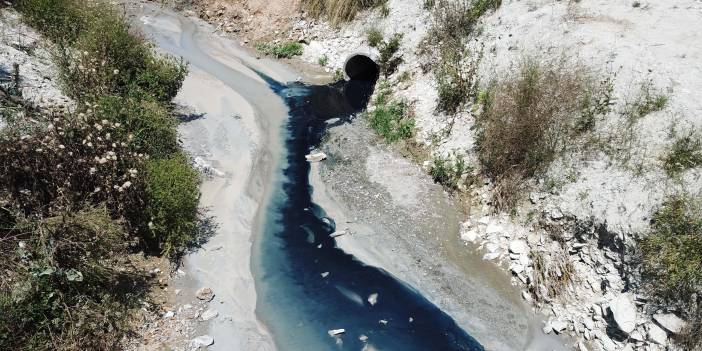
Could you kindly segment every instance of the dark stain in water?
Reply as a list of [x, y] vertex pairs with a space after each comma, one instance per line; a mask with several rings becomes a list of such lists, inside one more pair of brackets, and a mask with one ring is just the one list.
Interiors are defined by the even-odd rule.
[[[311, 198], [312, 189], [308, 180], [310, 166], [304, 157], [320, 142], [328, 119], [351, 116], [366, 107], [376, 80], [361, 80], [343, 81], [324, 86], [309, 86], [298, 83], [284, 85], [264, 76], [272, 90], [285, 99], [290, 111], [286, 134], [287, 163], [283, 169], [282, 186], [273, 197], [264, 234], [259, 243], [258, 261], [260, 266], [258, 308], [263, 321], [272, 331], [280, 350], [483, 350], [482, 346], [457, 325], [453, 320], [414, 289], [395, 278], [384, 270], [366, 265], [335, 246], [335, 241], [330, 235], [336, 230], [336, 224]], [[333, 337], [328, 334], [328, 330], [344, 328], [346, 333]], [[370, 294], [377, 294], [377, 303], [373, 306], [367, 301]], [[361, 335], [366, 335], [367, 341], [360, 340]]]

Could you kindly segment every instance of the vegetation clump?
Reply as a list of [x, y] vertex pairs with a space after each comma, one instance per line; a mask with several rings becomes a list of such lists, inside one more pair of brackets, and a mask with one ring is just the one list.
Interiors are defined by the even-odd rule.
[[429, 172], [435, 182], [442, 185], [446, 188], [453, 191], [458, 190], [461, 185], [465, 183], [465, 175], [469, 174], [472, 170], [466, 163], [464, 159], [461, 155], [453, 154], [453, 161], [450, 157], [442, 156], [438, 156], [433, 159]]
[[77, 107], [74, 113], [42, 113], [11, 100], [2, 102], [17, 105], [4, 110], [2, 117], [8, 125], [0, 135], [0, 270], [3, 274], [0, 285], [0, 349], [72, 350], [81, 349], [116, 349], [130, 329], [129, 320], [150, 287], [148, 275], [129, 258], [137, 251], [158, 255], [174, 255], [182, 251], [194, 237], [197, 224], [198, 176], [180, 150], [176, 130], [177, 123], [170, 110], [170, 102], [181, 86], [188, 69], [181, 61], [156, 54], [148, 44], [132, 34], [122, 15], [111, 5], [101, 1], [87, 2], [76, 0], [18, 0], [14, 5], [26, 21], [55, 43], [55, 57], [65, 92], [75, 99]]
[[380, 55], [378, 62], [379, 67], [382, 74], [387, 77], [395, 73], [398, 67], [403, 61], [402, 56], [398, 54], [403, 36], [401, 33], [396, 33], [388, 40], [383, 40], [378, 44], [378, 48]]
[[525, 59], [517, 72], [493, 85], [486, 94], [484, 110], [477, 120], [479, 134], [477, 142], [479, 158], [482, 164], [485, 174], [496, 181], [500, 200], [497, 205], [502, 208], [512, 208], [518, 199], [519, 187], [523, 180], [543, 172], [577, 134], [577, 125], [583, 112], [583, 107], [592, 97], [593, 84], [588, 72], [582, 68], [574, 69], [563, 62], [552, 62], [542, 63], [532, 59]]
[[[642, 277], [649, 292], [658, 299], [661, 303], [678, 308], [692, 323], [690, 331], [702, 329], [702, 315], [699, 297], [702, 292], [702, 206], [698, 198], [683, 196], [678, 196], [667, 199], [654, 214], [651, 221], [651, 232], [639, 243], [642, 255]], [[701, 343], [700, 333], [692, 333], [681, 338], [692, 350]]]
[[367, 30], [366, 37], [368, 42], [371, 47], [379, 47], [379, 45], [383, 42], [384, 38], [382, 32], [378, 29], [374, 27], [371, 28]]
[[277, 44], [269, 43], [259, 43], [254, 46], [260, 52], [266, 55], [273, 56], [277, 58], [293, 58], [291, 57], [302, 55], [303, 51], [303, 47], [300, 43], [292, 42], [288, 42], [284, 43]]
[[373, 8], [385, 4], [387, 0], [302, 0], [301, 5], [302, 9], [309, 12], [314, 17], [323, 17], [330, 21], [334, 25], [353, 20], [358, 13], [363, 10]]
[[392, 142], [412, 137], [414, 132], [414, 121], [411, 115], [408, 104], [404, 101], [392, 99], [391, 92], [389, 87], [386, 83], [380, 85], [379, 90], [373, 104], [373, 108], [364, 114], [371, 127], [387, 141]]
[[686, 136], [676, 139], [666, 155], [663, 158], [663, 168], [669, 176], [675, 176], [688, 169], [694, 168], [702, 166], [702, 141], [698, 136], [691, 134]]

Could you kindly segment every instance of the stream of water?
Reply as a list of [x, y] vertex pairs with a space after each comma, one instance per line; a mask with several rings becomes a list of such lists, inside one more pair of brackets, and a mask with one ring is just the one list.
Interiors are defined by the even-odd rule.
[[[285, 100], [290, 110], [285, 135], [286, 156], [281, 169], [283, 176], [276, 189], [268, 210], [268, 222], [260, 240], [259, 251], [254, 254], [255, 266], [261, 267], [257, 277], [259, 289], [259, 312], [264, 322], [272, 331], [278, 347], [282, 350], [435, 350], [483, 350], [478, 342], [462, 329], [448, 316], [411, 287], [378, 268], [368, 266], [336, 247], [334, 239], [330, 236], [335, 230], [334, 220], [325, 216], [324, 210], [312, 202], [308, 178], [311, 165], [304, 158], [320, 141], [328, 118], [348, 117], [364, 108], [372, 91], [375, 81], [343, 81], [327, 86], [307, 86], [296, 83], [285, 85], [267, 78], [270, 87]], [[343, 334], [332, 336], [327, 332], [334, 329], [345, 329]]]

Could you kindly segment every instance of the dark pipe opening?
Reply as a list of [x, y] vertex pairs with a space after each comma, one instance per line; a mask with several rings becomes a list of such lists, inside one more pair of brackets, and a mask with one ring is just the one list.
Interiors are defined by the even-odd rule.
[[351, 80], [357, 80], [376, 81], [379, 75], [379, 67], [372, 59], [364, 55], [358, 54], [351, 57], [346, 61], [345, 68], [345, 72]]

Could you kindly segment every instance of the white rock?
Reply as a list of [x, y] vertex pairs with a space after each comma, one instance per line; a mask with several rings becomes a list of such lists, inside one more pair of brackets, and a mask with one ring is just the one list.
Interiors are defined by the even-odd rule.
[[381, 319], [380, 321], [379, 319], [379, 324], [386, 325], [388, 324], [388, 321], [383, 319]]
[[214, 309], [207, 309], [206, 311], [202, 313], [201, 317], [203, 321], [207, 321], [214, 318], [218, 316], [218, 311]]
[[371, 305], [372, 306], [376, 304], [377, 303], [378, 295], [377, 293], [371, 293], [367, 299], [367, 300]]
[[488, 252], [493, 253], [498, 251], [499, 249], [499, 244], [492, 242], [490, 242], [485, 245], [485, 248]]
[[479, 224], [487, 225], [488, 224], [490, 220], [489, 216], [482, 216], [478, 221]]
[[345, 329], [341, 328], [342, 329], [334, 329], [328, 330], [328, 334], [332, 337], [334, 337], [338, 335], [343, 334], [346, 332]]
[[635, 330], [630, 334], [630, 338], [633, 340], [638, 341], [640, 342], [645, 340], [645, 333], [642, 333], [639, 329]]
[[551, 324], [552, 329], [557, 333], [561, 333], [568, 327], [568, 323], [564, 321], [556, 320], [558, 321], [552, 321]]
[[165, 313], [164, 312], [163, 317], [164, 319], [168, 319], [173, 317], [175, 316], [175, 312], [173, 311], [169, 311]]
[[324, 278], [325, 278], [331, 273], [327, 272], [323, 272], [322, 274], [321, 272], [321, 277]]
[[478, 237], [478, 232], [472, 229], [471, 229], [461, 234], [461, 239], [465, 241], [471, 242], [475, 242], [476, 241]]
[[366, 342], [368, 340], [368, 336], [367, 336], [363, 334], [362, 333], [359, 337], [359, 340], [363, 342]]
[[208, 287], [204, 287], [199, 289], [196, 293], [196, 297], [200, 300], [207, 301], [211, 301], [214, 297], [214, 293], [212, 289]]
[[196, 347], [206, 347], [211, 345], [214, 344], [214, 340], [211, 336], [207, 335], [203, 335], [195, 338], [191, 340], [191, 343]]
[[619, 328], [621, 330], [628, 335], [630, 333], [635, 329], [636, 325], [637, 310], [634, 302], [633, 295], [628, 293], [618, 295], [608, 306], [612, 313], [613, 317]]
[[549, 211], [549, 216], [554, 220], [559, 220], [563, 218], [563, 214], [559, 208], [553, 208], [553, 209]]
[[499, 224], [493, 223], [489, 223], [486, 229], [486, 234], [493, 234], [502, 232], [503, 229], [502, 228]]
[[525, 241], [521, 240], [514, 240], [509, 243], [509, 250], [511, 253], [520, 254], [524, 254], [528, 253], [529, 249], [528, 245]]
[[524, 271], [525, 269], [526, 268], [522, 265], [514, 262], [510, 264], [510, 270], [516, 274], [518, 274]]
[[483, 260], [485, 260], [489, 261], [497, 259], [500, 255], [498, 252], [491, 252], [493, 253], [488, 253], [483, 256]]
[[678, 334], [685, 328], [686, 324], [684, 320], [673, 314], [656, 314], [652, 317], [658, 324], [670, 332], [674, 334]]
[[617, 345], [606, 335], [602, 333], [601, 333], [597, 335], [597, 337], [602, 344], [602, 348], [607, 351], [614, 351], [617, 349]]
[[652, 323], [648, 325], [648, 338], [653, 342], [661, 345], [665, 345], [667, 341], [667, 335], [666, 331], [661, 328], [657, 325], [653, 323]]
[[315, 152], [307, 155], [305, 157], [308, 162], [319, 162], [327, 158], [327, 155], [323, 152]]
[[589, 351], [583, 342], [578, 342], [578, 350], [581, 351]]

